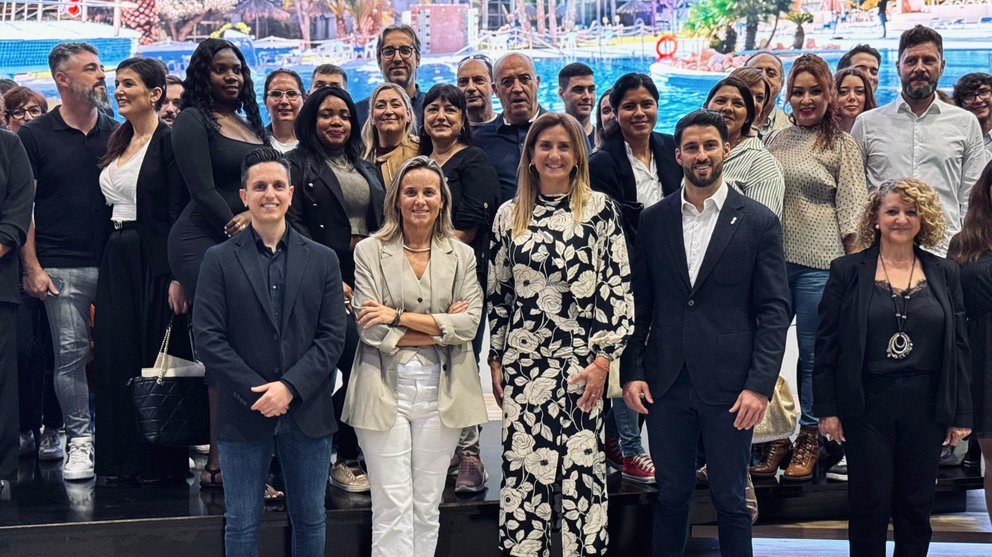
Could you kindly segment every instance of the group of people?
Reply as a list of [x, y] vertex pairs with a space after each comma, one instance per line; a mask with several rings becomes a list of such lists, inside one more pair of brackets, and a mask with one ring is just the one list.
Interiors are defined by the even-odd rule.
[[[992, 75], [971, 73], [955, 83], [952, 106], [936, 96], [944, 61], [941, 35], [920, 25], [903, 33], [899, 45], [900, 97], [875, 109], [880, 54], [864, 44], [844, 56], [835, 75], [818, 55], [801, 55], [786, 76], [781, 60], [763, 50], [714, 86], [702, 107], [682, 117], [671, 135], [656, 132], [659, 90], [646, 74], [625, 74], [598, 97], [593, 69], [579, 62], [563, 66], [557, 80], [564, 113], [548, 112], [537, 101], [540, 77], [526, 54], [472, 55], [458, 62], [456, 83], [418, 89], [421, 42], [412, 28], [396, 24], [381, 31], [376, 54], [384, 83], [357, 103], [348, 92], [348, 72], [331, 64], [315, 68], [308, 91], [301, 76], [285, 68], [268, 73], [261, 94], [272, 122], [263, 125], [250, 70], [237, 46], [220, 38], [200, 42], [181, 81], [154, 60], [133, 57], [117, 65], [114, 92], [123, 125], [112, 119], [100, 54], [88, 43], [60, 43], [48, 58], [61, 103], [49, 112], [45, 98], [20, 86], [4, 93], [6, 124], [0, 142], [0, 477], [10, 476], [20, 451], [56, 461], [63, 458], [58, 429], [65, 423], [64, 479], [151, 483], [186, 479], [187, 447], [159, 447], [140, 440], [127, 383], [153, 362], [168, 324], [189, 317], [210, 393], [211, 441], [200, 485], [225, 490], [227, 555], [255, 555], [263, 502], [285, 497], [297, 555], [324, 554], [324, 485], [372, 494], [372, 555], [432, 555], [438, 542], [440, 496], [450, 474], [459, 493], [482, 492], [489, 476], [479, 456], [479, 427], [487, 420], [478, 365], [484, 358], [503, 414], [499, 546], [507, 555], [547, 555], [558, 534], [564, 555], [600, 555], [608, 549], [606, 470], [614, 466], [629, 480], [657, 484], [653, 555], [682, 555], [697, 474], [709, 481], [723, 555], [749, 555], [756, 504], [747, 496], [751, 476], [782, 474], [787, 481], [812, 478], [821, 440], [843, 443], [850, 471], [852, 555], [883, 555], [889, 517], [895, 520], [897, 552], [925, 555], [940, 449], [973, 434], [992, 460], [992, 401], [985, 354], [992, 293]], [[799, 435], [791, 424], [754, 451], [754, 435], [778, 400], [787, 329], [795, 318], [799, 348]], [[92, 327], [95, 423], [91, 425], [87, 373]], [[641, 444], [640, 422], [647, 423], [650, 453]], [[790, 114], [776, 106], [783, 89]], [[267, 485], [272, 468], [282, 483]]]

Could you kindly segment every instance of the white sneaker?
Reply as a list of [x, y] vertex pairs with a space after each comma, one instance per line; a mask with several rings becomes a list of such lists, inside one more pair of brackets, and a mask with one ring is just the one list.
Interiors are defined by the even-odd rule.
[[94, 450], [92, 437], [86, 436], [81, 436], [68, 441], [67, 456], [63, 469], [63, 480], [86, 480], [94, 477]]
[[57, 429], [46, 427], [41, 437], [39, 452], [39, 460], [44, 461], [56, 461], [64, 458], [64, 453], [61, 444], [61, 440]]

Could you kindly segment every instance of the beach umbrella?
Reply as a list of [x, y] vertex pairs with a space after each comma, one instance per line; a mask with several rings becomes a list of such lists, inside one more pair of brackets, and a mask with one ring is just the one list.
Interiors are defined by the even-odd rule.
[[246, 20], [252, 20], [256, 22], [260, 19], [270, 18], [283, 21], [290, 17], [289, 13], [268, 0], [241, 0], [234, 9], [234, 13], [236, 13]]
[[640, 0], [630, 0], [618, 8], [617, 9], [617, 13], [625, 15], [636, 15], [642, 13], [651, 13], [654, 7], [654, 3]]

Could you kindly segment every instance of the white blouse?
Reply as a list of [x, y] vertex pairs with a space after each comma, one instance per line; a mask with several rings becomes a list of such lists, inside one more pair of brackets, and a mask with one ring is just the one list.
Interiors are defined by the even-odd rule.
[[112, 206], [112, 220], [119, 221], [137, 221], [136, 197], [138, 177], [150, 140], [133, 156], [123, 164], [119, 164], [119, 158], [114, 160], [101, 172], [100, 179], [101, 190], [105, 197], [107, 204]]

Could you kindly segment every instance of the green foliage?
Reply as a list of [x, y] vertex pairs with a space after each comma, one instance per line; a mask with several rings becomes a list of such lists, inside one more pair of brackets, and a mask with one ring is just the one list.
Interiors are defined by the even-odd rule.
[[692, 5], [686, 22], [683, 29], [689, 36], [712, 36], [725, 25], [737, 19], [735, 15], [736, 11], [737, 0], [704, 0]]
[[797, 12], [789, 12], [785, 17], [786, 20], [791, 22], [799, 26], [809, 23], [813, 22], [814, 16], [810, 13], [801, 11]]

